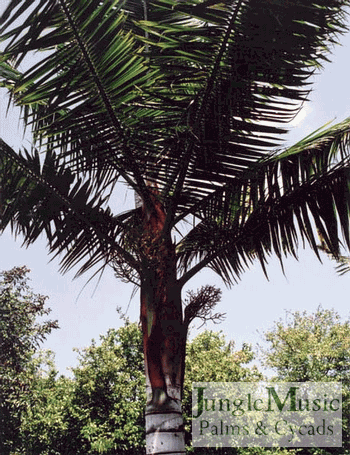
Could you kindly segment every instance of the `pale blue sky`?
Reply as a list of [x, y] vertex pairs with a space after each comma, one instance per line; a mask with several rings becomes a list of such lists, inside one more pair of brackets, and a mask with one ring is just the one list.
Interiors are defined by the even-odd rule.
[[[257, 329], [261, 332], [271, 327], [274, 321], [285, 316], [285, 310], [307, 310], [313, 313], [320, 304], [325, 308], [334, 308], [345, 318], [349, 316], [350, 274], [339, 278], [334, 269], [334, 263], [325, 257], [322, 265], [309, 250], [300, 250], [300, 261], [291, 258], [285, 261], [285, 277], [277, 260], [272, 257], [268, 270], [270, 281], [267, 281], [258, 262], [243, 275], [240, 283], [228, 290], [212, 272], [204, 271], [189, 283], [189, 288], [194, 290], [205, 284], [215, 284], [223, 289], [223, 299], [217, 310], [227, 313], [226, 321], [218, 325], [207, 327], [225, 331], [228, 339], [234, 339], [239, 347], [242, 342], [254, 342], [258, 340]], [[138, 294], [130, 301], [133, 286], [121, 282], [114, 278], [112, 270], [106, 270], [98, 286], [96, 278], [84, 288], [89, 275], [73, 280], [73, 271], [63, 276], [58, 273], [58, 260], [49, 261], [44, 238], [28, 249], [21, 248], [21, 239], [14, 240], [10, 232], [5, 232], [0, 238], [0, 270], [6, 270], [14, 266], [27, 265], [31, 270], [31, 284], [35, 292], [49, 296], [48, 305], [52, 310], [51, 317], [59, 320], [60, 329], [51, 334], [44, 346], [56, 352], [56, 363], [60, 373], [67, 374], [66, 368], [76, 365], [76, 353], [72, 352], [73, 347], [83, 348], [89, 345], [92, 338], [97, 339], [111, 327], [118, 327], [122, 324], [116, 311], [116, 306], [121, 306], [133, 322], [139, 319], [139, 301]], [[307, 104], [288, 137], [290, 143], [297, 141], [330, 120], [340, 121], [350, 115], [349, 67], [350, 45], [350, 33], [341, 38], [342, 47], [336, 46], [331, 64], [326, 65], [324, 71], [317, 77], [310, 103]], [[21, 142], [22, 134], [18, 128], [18, 112], [12, 112], [5, 118], [7, 103], [4, 91], [0, 89], [0, 137], [16, 148]], [[124, 209], [132, 195], [122, 192], [117, 207], [112, 207], [116, 212]], [[29, 143], [24, 140], [24, 146]]]

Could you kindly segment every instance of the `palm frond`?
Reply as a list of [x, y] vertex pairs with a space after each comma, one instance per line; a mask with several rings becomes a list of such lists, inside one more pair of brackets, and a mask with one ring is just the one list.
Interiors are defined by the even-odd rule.
[[[79, 172], [91, 172], [96, 184], [116, 179], [120, 176], [132, 187], [137, 188], [147, 202], [148, 195], [142, 176], [139, 154], [143, 151], [139, 142], [135, 143], [129, 124], [137, 114], [131, 108], [140, 96], [141, 86], [151, 84], [154, 73], [149, 71], [141, 54], [142, 49], [125, 27], [126, 17], [119, 2], [99, 1], [82, 2], [42, 0], [36, 9], [36, 14], [31, 13], [23, 25], [5, 34], [2, 38], [10, 40], [4, 54], [9, 62], [14, 60], [16, 67], [31, 51], [46, 50], [44, 57], [28, 69], [17, 82], [12, 90], [12, 95], [16, 103], [23, 107], [25, 121], [31, 125], [39, 146], [46, 145], [58, 151], [61, 160], [69, 162], [71, 167]], [[15, 1], [11, 3], [3, 18], [5, 30], [18, 15], [13, 12]], [[30, 7], [29, 2], [22, 2], [21, 15]], [[29, 26], [30, 32], [22, 36]]]
[[327, 247], [333, 255], [338, 256], [342, 237], [346, 246], [350, 248], [349, 214], [350, 208], [350, 119], [341, 123], [317, 132], [294, 146], [257, 164], [244, 174], [236, 184], [214, 193], [198, 206], [196, 215], [200, 221], [181, 241], [178, 246], [179, 266], [183, 274], [182, 281], [187, 281], [199, 270], [205, 266], [211, 267], [228, 283], [232, 283], [253, 260], [258, 259], [266, 272], [265, 266], [269, 255], [273, 253], [282, 261], [284, 256], [291, 254], [297, 257], [297, 249], [300, 242], [309, 244], [319, 257], [317, 241], [320, 232]]
[[337, 258], [338, 265], [336, 266], [336, 270], [338, 274], [342, 276], [343, 275], [350, 272], [350, 261], [349, 257], [343, 256], [339, 256], [339, 258]]
[[161, 157], [157, 155], [157, 170], [152, 159], [148, 160], [148, 174], [164, 185], [165, 193], [177, 190], [179, 210], [187, 212], [188, 206], [235, 179], [247, 168], [279, 145], [280, 137], [285, 130], [278, 124], [285, 124], [292, 119], [309, 93], [309, 78], [326, 57], [328, 48], [334, 41], [336, 32], [344, 31], [342, 20], [344, 2], [335, 1], [331, 4], [323, 0], [311, 4], [307, 1], [290, 2], [232, 1], [223, 3], [215, 2], [160, 0], [154, 3], [153, 22], [149, 20], [144, 26], [150, 37], [148, 41], [151, 66], [159, 69], [162, 76], [152, 90], [155, 104], [164, 112], [166, 107], [173, 112], [173, 135], [171, 148], [167, 133], [162, 134], [163, 151]]
[[318, 236], [320, 243], [318, 246], [319, 250], [325, 253], [326, 253], [329, 258], [337, 263], [336, 267], [335, 268], [337, 273], [341, 276], [349, 272], [350, 270], [350, 257], [338, 254], [336, 256], [335, 254], [331, 252], [326, 243], [321, 232], [318, 232]]
[[16, 235], [23, 236], [25, 246], [33, 243], [43, 232], [47, 239], [50, 253], [56, 256], [61, 256], [61, 263], [63, 272], [79, 263], [84, 262], [76, 274], [80, 274], [101, 262], [106, 264], [117, 259], [122, 260], [131, 268], [138, 271], [138, 265], [131, 251], [127, 251], [120, 245], [127, 229], [126, 216], [113, 217], [109, 208], [105, 208], [104, 200], [94, 195], [91, 184], [73, 176], [69, 169], [57, 163], [57, 158], [54, 153], [46, 154], [45, 161], [41, 164], [37, 150], [32, 153], [18, 154], [0, 139], [0, 192], [1, 196], [0, 221], [1, 232], [9, 225]]
[[320, 244], [322, 245], [318, 245], [319, 249], [327, 254], [328, 257], [336, 262], [337, 264], [335, 268], [336, 272], [341, 276], [346, 274], [350, 272], [350, 257], [348, 256], [338, 255], [336, 256], [330, 252], [328, 248], [324, 243], [324, 245]]

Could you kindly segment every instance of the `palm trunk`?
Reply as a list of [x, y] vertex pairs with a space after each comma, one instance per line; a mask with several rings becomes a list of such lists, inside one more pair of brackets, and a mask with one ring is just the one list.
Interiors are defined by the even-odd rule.
[[155, 212], [144, 216], [142, 247], [144, 260], [141, 281], [141, 320], [142, 326], [147, 390], [146, 421], [146, 455], [166, 454], [171, 455], [185, 454], [184, 431], [181, 404], [183, 381], [184, 350], [186, 339], [186, 333], [182, 318], [181, 289], [177, 282], [176, 275], [176, 263], [174, 246], [169, 235], [165, 236], [162, 230], [164, 218], [164, 213], [160, 204], [155, 203]]
[[[181, 406], [181, 394], [176, 392], [175, 388], [167, 388], [167, 392], [161, 390], [154, 392], [149, 384], [147, 393], [149, 400], [147, 405], [145, 414], [146, 432], [146, 455], [153, 455], [159, 454], [178, 455], [185, 454], [185, 447], [183, 421]], [[149, 383], [149, 379], [146, 381]]]
[[147, 401], [146, 410], [146, 455], [165, 454], [185, 454], [183, 422], [181, 408], [181, 399], [183, 383], [183, 358], [186, 335], [182, 321], [181, 300], [181, 294], [180, 289], [169, 282], [171, 273], [159, 278], [159, 271], [149, 272], [150, 277], [143, 282], [141, 290], [141, 315], [145, 360]]

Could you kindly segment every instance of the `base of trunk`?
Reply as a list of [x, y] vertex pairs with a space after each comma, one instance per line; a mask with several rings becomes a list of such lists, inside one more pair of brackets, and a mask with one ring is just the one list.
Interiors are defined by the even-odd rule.
[[181, 412], [181, 408], [179, 405], [179, 412], [170, 411], [160, 412], [150, 411], [153, 413], [146, 413], [146, 455], [185, 455], [185, 447], [183, 421]]

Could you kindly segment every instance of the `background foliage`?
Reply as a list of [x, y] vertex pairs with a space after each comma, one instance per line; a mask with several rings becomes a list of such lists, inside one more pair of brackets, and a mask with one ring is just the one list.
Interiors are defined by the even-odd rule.
[[7, 455], [18, 442], [21, 413], [25, 407], [26, 401], [30, 394], [34, 371], [32, 361], [35, 353], [52, 329], [58, 328], [57, 321], [48, 320], [43, 322], [37, 322], [37, 318], [50, 314], [50, 309], [45, 308], [46, 297], [32, 292], [28, 284], [28, 276], [29, 270], [25, 267], [16, 267], [11, 270], [0, 273], [0, 451], [1, 455]]
[[[28, 285], [28, 270], [24, 267], [1, 273], [0, 293], [0, 417], [0, 454], [51, 455], [144, 454], [144, 426], [145, 384], [141, 334], [138, 324], [126, 321], [120, 329], [111, 329], [97, 341], [93, 340], [89, 346], [79, 351], [79, 365], [71, 369], [72, 377], [59, 376], [55, 366], [53, 353], [38, 350], [40, 343], [57, 325], [56, 321], [41, 322], [49, 312], [44, 306], [46, 298], [32, 293]], [[349, 374], [350, 321], [342, 321], [336, 310], [327, 310], [319, 307], [314, 314], [287, 312], [284, 320], [279, 320], [263, 336], [264, 343], [259, 348], [262, 365], [274, 374], [272, 380], [293, 381], [343, 381], [343, 447], [338, 449], [277, 449], [257, 448], [191, 449], [191, 409], [192, 381], [257, 381], [264, 378], [263, 372], [253, 362], [257, 360], [256, 351], [246, 343], [238, 350], [232, 340], [227, 341], [223, 333], [206, 330], [187, 342], [187, 351], [183, 406], [188, 451], [195, 454], [238, 455], [294, 455], [298, 453], [320, 455], [349, 454]]]

